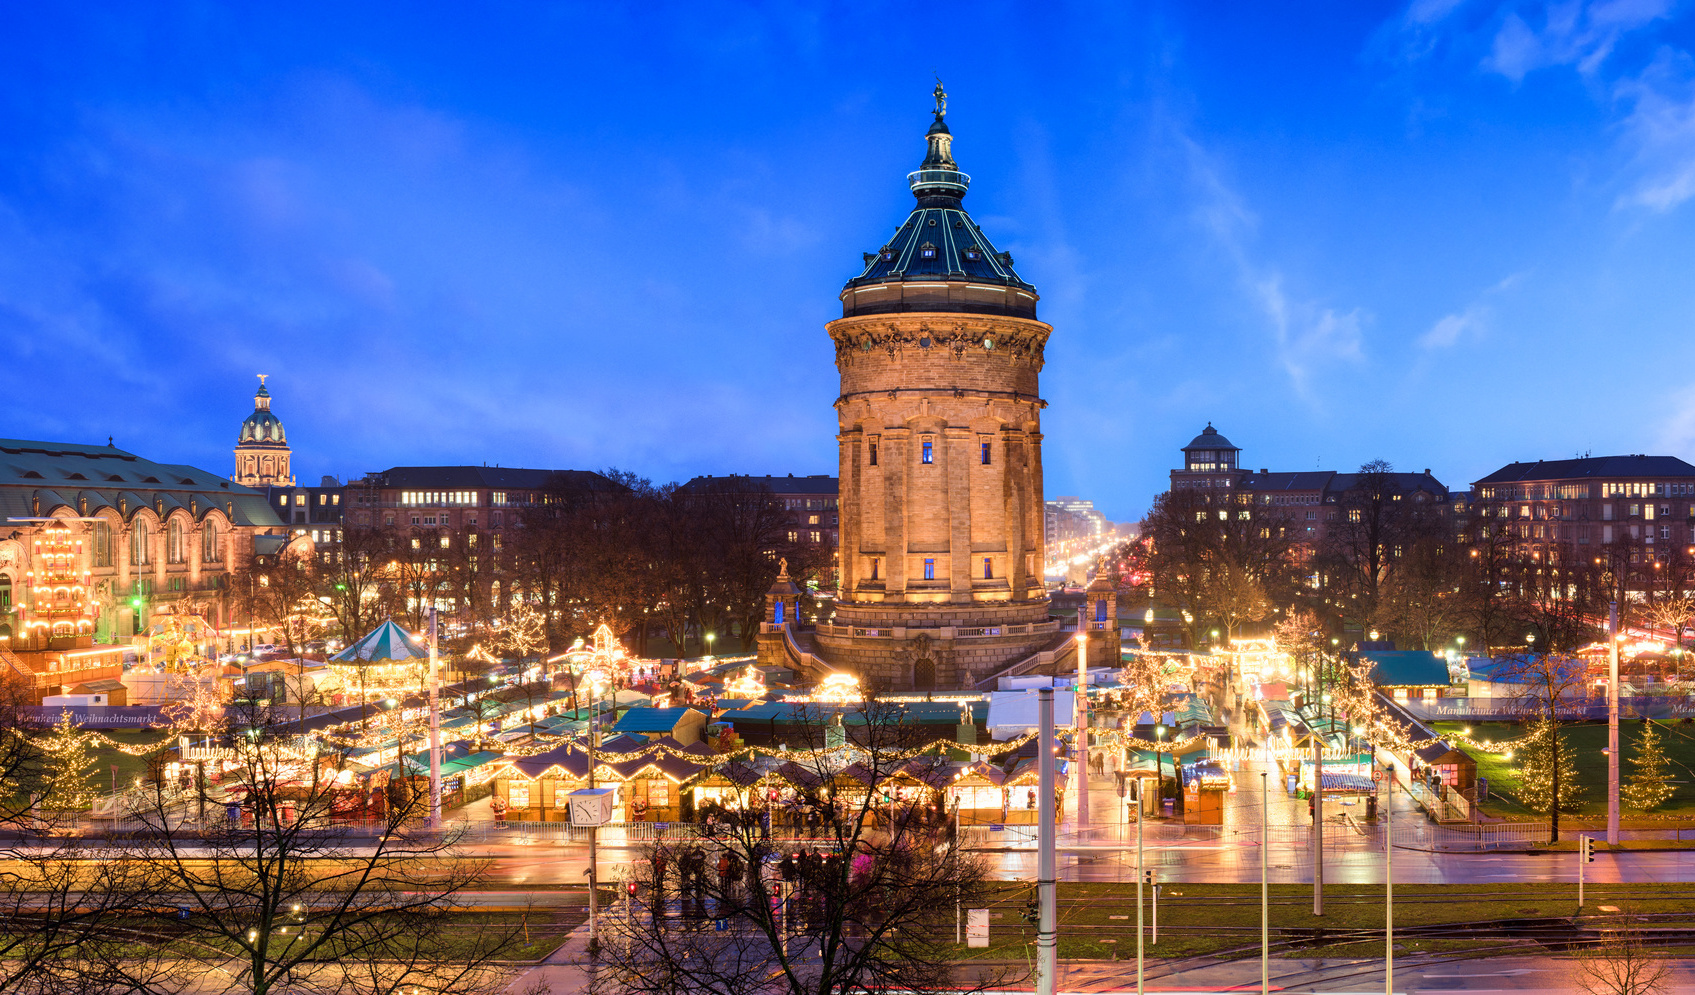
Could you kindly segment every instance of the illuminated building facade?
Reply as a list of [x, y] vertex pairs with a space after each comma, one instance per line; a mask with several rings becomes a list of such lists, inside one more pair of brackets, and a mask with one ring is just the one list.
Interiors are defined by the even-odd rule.
[[144, 631], [157, 608], [186, 599], [202, 602], [213, 612], [229, 610], [224, 596], [230, 576], [250, 561], [256, 541], [281, 530], [281, 522], [269, 509], [262, 494], [194, 467], [156, 463], [115, 447], [0, 439], [0, 607], [0, 643], [8, 669], [32, 673], [42, 694], [119, 675], [123, 642]]

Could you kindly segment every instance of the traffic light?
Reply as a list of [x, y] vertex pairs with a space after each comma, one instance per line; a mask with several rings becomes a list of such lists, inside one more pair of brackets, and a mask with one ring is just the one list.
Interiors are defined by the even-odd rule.
[[1594, 847], [1593, 838], [1585, 835], [1579, 837], [1580, 849], [1580, 855], [1585, 862], [1593, 862], [1594, 858]]
[[1035, 897], [1028, 899], [1020, 915], [1023, 922], [1031, 924], [1038, 923], [1040, 916], [1040, 908], [1039, 903]]
[[1151, 886], [1155, 883], [1155, 871], [1152, 869], [1144, 869], [1142, 873], [1143, 875], [1144, 883]]
[[636, 896], [638, 886], [636, 881], [631, 880], [631, 881], [626, 882], [626, 894], [632, 897]]

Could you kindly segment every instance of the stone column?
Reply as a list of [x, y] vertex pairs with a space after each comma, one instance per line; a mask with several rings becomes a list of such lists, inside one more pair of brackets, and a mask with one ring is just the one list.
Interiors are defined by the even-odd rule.
[[883, 522], [883, 546], [887, 563], [886, 601], [906, 601], [908, 544], [905, 528], [905, 512], [908, 505], [908, 462], [911, 457], [911, 430], [902, 427], [883, 431], [882, 436], [884, 453], [880, 458], [880, 464], [886, 463], [883, 472], [885, 491]]
[[838, 597], [844, 600], [852, 599], [860, 577], [859, 561], [863, 510], [861, 502], [863, 465], [863, 431], [857, 429], [853, 432], [838, 434], [839, 491], [838, 496]]
[[949, 517], [949, 579], [950, 601], [956, 603], [971, 603], [975, 563], [972, 554], [970, 490], [971, 447], [975, 437], [966, 428], [948, 425], [940, 435], [943, 485]]
[[1023, 432], [1003, 428], [1001, 435], [1001, 470], [1010, 598], [1024, 599], [1028, 582], [1023, 526], [1025, 521], [1024, 494], [1021, 482], [1025, 475], [1025, 449], [1022, 438]]

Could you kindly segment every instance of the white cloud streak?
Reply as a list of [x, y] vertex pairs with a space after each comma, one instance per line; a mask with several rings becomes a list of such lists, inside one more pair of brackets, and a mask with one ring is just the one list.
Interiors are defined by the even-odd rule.
[[1195, 216], [1231, 260], [1238, 280], [1268, 320], [1278, 362], [1297, 394], [1312, 404], [1318, 400], [1317, 379], [1336, 364], [1359, 364], [1365, 360], [1362, 330], [1367, 315], [1359, 308], [1343, 311], [1324, 306], [1313, 300], [1292, 299], [1285, 289], [1285, 278], [1278, 268], [1254, 258], [1250, 244], [1259, 220], [1239, 195], [1225, 183], [1203, 148], [1191, 138], [1181, 136], [1192, 179], [1201, 190]]

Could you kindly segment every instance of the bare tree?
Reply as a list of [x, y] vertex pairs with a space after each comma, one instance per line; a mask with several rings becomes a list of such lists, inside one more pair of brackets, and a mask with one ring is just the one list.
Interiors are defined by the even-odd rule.
[[1666, 957], [1648, 948], [1639, 932], [1631, 929], [1610, 934], [1598, 944], [1580, 950], [1574, 980], [1578, 988], [1589, 995], [1656, 995], [1669, 989], [1671, 965]]
[[[945, 807], [921, 801], [884, 800], [892, 781], [945, 784], [949, 761], [925, 754], [922, 732], [906, 722], [898, 705], [873, 700], [863, 704], [865, 725], [833, 726], [845, 745], [827, 750], [833, 716], [820, 709], [812, 716], [809, 750], [794, 752], [788, 775], [806, 787], [802, 808], [812, 807], [813, 838], [797, 858], [774, 847], [765, 831], [767, 812], [717, 812], [698, 839], [657, 843], [649, 848], [647, 869], [640, 876], [646, 899], [608, 929], [602, 971], [592, 990], [607, 995], [818, 995], [866, 991], [905, 993], [981, 990], [991, 978], [962, 979], [952, 946], [956, 909], [981, 903], [986, 891], [985, 867], [953, 838]], [[681, 915], [671, 916], [667, 900], [675, 894]], [[707, 917], [718, 920], [722, 928], [700, 928]]]
[[35, 805], [52, 803], [53, 774], [47, 732], [31, 713], [34, 688], [17, 673], [0, 675], [0, 828], [6, 839], [0, 848], [0, 980], [0, 991], [30, 995], [110, 991], [114, 984], [105, 962], [127, 948], [133, 976], [152, 975], [157, 961], [135, 945], [135, 933], [123, 930], [122, 911], [150, 899], [148, 881], [108, 847], [97, 845], [81, 835], [41, 834]]
[[[164, 786], [156, 787], [143, 814], [150, 842], [131, 852], [131, 860], [146, 868], [157, 894], [169, 897], [144, 910], [147, 917], [172, 931], [177, 982], [198, 992], [266, 993], [308, 990], [339, 995], [387, 995], [486, 991], [494, 982], [493, 958], [512, 940], [512, 929], [457, 921], [465, 891], [481, 880], [486, 864], [459, 855], [451, 839], [417, 829], [425, 796], [395, 792], [383, 818], [360, 831], [346, 824], [350, 812], [364, 812], [363, 793], [338, 777], [339, 759], [272, 735], [275, 716], [267, 709], [226, 710], [229, 772], [236, 782], [233, 818], [188, 830]], [[171, 990], [155, 979], [135, 979], [139, 991]], [[119, 958], [108, 967], [122, 973], [126, 963]]]

